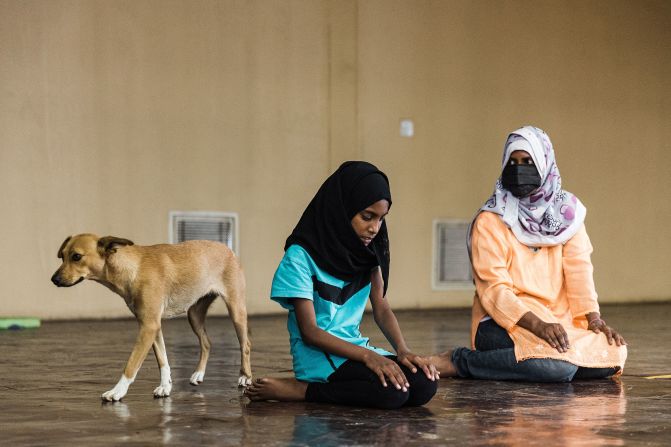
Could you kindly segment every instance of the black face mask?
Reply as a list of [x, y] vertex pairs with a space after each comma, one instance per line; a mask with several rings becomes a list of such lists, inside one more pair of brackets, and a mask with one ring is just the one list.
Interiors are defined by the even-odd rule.
[[541, 178], [535, 165], [524, 164], [516, 165], [512, 165], [508, 164], [504, 169], [501, 176], [502, 186], [509, 191], [516, 197], [521, 198], [527, 196], [536, 189], [541, 186]]

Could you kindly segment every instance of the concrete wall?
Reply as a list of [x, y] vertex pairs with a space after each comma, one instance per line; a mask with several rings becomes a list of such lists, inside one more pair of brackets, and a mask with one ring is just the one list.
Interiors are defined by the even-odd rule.
[[[34, 315], [46, 318], [110, 317], [128, 315], [122, 300], [93, 282], [56, 290], [48, 279], [60, 263], [55, 254], [65, 236], [83, 231], [122, 236], [143, 244], [167, 242], [169, 210], [237, 211], [240, 218], [240, 251], [248, 282], [248, 308], [252, 314], [281, 311], [267, 299], [270, 283], [286, 237], [323, 179], [344, 159], [368, 159], [390, 174], [394, 204], [389, 220], [392, 242], [392, 277], [389, 298], [395, 308], [469, 305], [471, 291], [432, 291], [432, 219], [439, 217], [468, 219], [490, 193], [498, 172], [502, 145], [508, 131], [528, 122], [546, 129], [554, 141], [565, 188], [577, 194], [588, 207], [587, 225], [595, 247], [596, 279], [602, 302], [671, 299], [670, 253], [671, 189], [671, 5], [663, 1], [394, 1], [390, 0], [216, 1], [0, 1], [0, 227], [3, 237], [0, 276], [0, 315]], [[412, 117], [417, 128], [414, 139], [399, 138], [399, 119]]]

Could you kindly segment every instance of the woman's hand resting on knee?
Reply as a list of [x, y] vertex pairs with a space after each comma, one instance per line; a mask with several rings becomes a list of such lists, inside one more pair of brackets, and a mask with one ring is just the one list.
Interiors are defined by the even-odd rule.
[[556, 349], [561, 353], [567, 352], [570, 347], [567, 333], [560, 323], [547, 323], [537, 317], [534, 313], [530, 311], [525, 314], [516, 324], [528, 330], [538, 337], [544, 340], [552, 347]]
[[603, 332], [606, 336], [609, 344], [613, 345], [613, 341], [618, 346], [626, 345], [624, 338], [617, 332], [613, 328], [609, 327], [603, 319], [602, 320], [598, 312], [587, 313], [586, 317], [588, 321], [588, 329], [598, 334]]
[[440, 372], [436, 368], [430, 361], [428, 358], [417, 355], [409, 351], [398, 351], [397, 356], [398, 362], [409, 368], [413, 373], [417, 372], [418, 368], [422, 370], [428, 379], [433, 381], [439, 379]]
[[379, 378], [383, 386], [387, 387], [387, 379], [398, 389], [406, 391], [409, 386], [407, 379], [400, 367], [396, 362], [372, 351], [370, 351], [363, 357], [363, 362], [365, 366], [375, 373]]

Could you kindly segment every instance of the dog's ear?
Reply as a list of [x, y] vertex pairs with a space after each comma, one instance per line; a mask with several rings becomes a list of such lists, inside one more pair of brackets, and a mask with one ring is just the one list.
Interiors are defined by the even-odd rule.
[[63, 259], [63, 251], [66, 245], [71, 238], [73, 236], [68, 236], [63, 242], [60, 247], [58, 251], [57, 256], [58, 258]]
[[98, 252], [102, 256], [108, 255], [116, 252], [116, 246], [123, 246], [134, 245], [134, 243], [128, 239], [120, 238], [112, 236], [106, 236], [99, 239], [97, 245]]

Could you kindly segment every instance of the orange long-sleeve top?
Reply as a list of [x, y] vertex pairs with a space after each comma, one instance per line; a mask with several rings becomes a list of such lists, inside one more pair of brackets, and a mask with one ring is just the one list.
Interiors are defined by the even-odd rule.
[[[518, 361], [533, 358], [549, 358], [565, 360], [582, 367], [623, 367], [627, 356], [627, 346], [609, 345], [605, 334], [597, 334], [587, 329], [586, 313], [599, 311], [591, 261], [592, 246], [584, 226], [569, 240], [564, 244], [548, 247], [531, 248], [519, 242], [497, 214], [482, 211], [475, 221], [472, 232], [472, 259], [476, 291], [472, 312], [471, 340], [474, 348], [475, 333], [482, 319], [489, 316], [508, 332], [515, 345], [515, 353]], [[545, 322], [562, 324], [569, 338], [570, 349], [562, 354], [529, 331], [516, 324], [529, 310]]]

